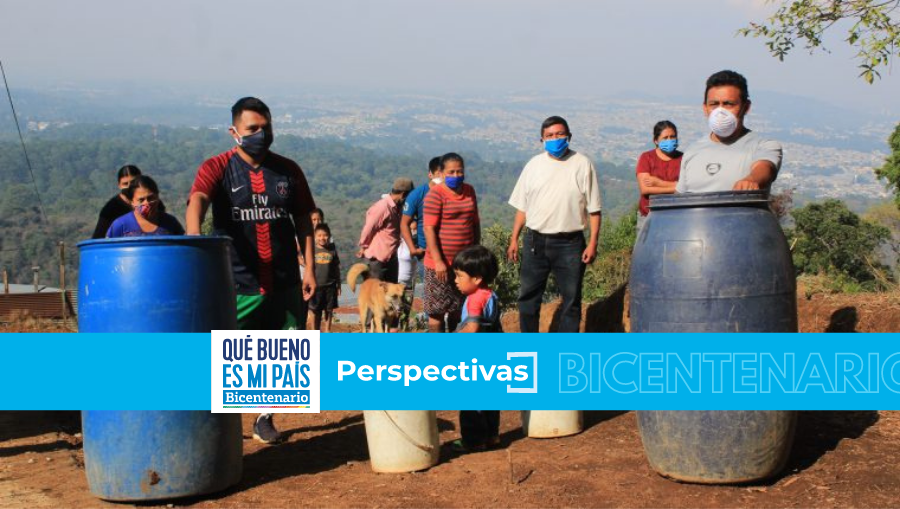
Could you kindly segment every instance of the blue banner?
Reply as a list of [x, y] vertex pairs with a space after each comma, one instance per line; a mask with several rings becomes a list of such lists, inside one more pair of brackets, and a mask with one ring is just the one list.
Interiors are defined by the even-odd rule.
[[[741, 410], [900, 410], [900, 347], [894, 334], [373, 334], [321, 334], [321, 410], [378, 409], [418, 409]], [[201, 410], [210, 408], [210, 334], [22, 334], [0, 334], [5, 363], [0, 373], [0, 410]]]

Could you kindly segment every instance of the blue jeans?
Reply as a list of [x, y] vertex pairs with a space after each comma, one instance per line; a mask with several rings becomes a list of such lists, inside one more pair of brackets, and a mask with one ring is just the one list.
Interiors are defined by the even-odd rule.
[[564, 235], [544, 235], [531, 230], [526, 230], [521, 258], [520, 286], [518, 302], [521, 332], [538, 332], [542, 300], [549, 274], [553, 274], [562, 298], [558, 332], [579, 332], [581, 317], [583, 278], [586, 266], [581, 259], [586, 243], [582, 231]]

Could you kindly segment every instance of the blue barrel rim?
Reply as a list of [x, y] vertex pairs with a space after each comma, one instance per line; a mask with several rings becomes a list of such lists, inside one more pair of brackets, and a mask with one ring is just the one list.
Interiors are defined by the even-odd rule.
[[132, 244], [139, 245], [150, 245], [157, 244], [161, 245], [184, 244], [218, 244], [232, 241], [229, 236], [214, 235], [150, 235], [148, 236], [140, 236], [98, 239], [90, 239], [79, 242], [76, 246], [81, 249], [99, 246], [111, 245], [115, 245], [119, 246]]
[[770, 194], [768, 190], [755, 190], [751, 191], [725, 191], [702, 193], [691, 193], [663, 195], [654, 195], [650, 197], [649, 209], [654, 210], [701, 207], [727, 207], [731, 206], [746, 207], [758, 207], [762, 205], [768, 206]]

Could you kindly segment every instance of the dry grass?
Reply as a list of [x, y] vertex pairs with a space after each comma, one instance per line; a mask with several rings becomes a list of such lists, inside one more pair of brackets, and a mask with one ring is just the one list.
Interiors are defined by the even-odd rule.
[[26, 310], [14, 310], [11, 314], [0, 321], [0, 332], [7, 333], [30, 332], [34, 333], [39, 332], [77, 332], [77, 326], [74, 320], [70, 320], [65, 324], [60, 320], [50, 320], [38, 318], [34, 316]]

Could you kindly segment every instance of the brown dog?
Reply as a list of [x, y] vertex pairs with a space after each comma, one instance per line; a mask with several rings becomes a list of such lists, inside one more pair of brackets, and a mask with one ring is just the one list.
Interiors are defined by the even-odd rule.
[[367, 332], [367, 319], [371, 313], [372, 320], [371, 332], [389, 332], [389, 324], [399, 319], [402, 306], [402, 299], [405, 285], [389, 283], [370, 277], [368, 265], [359, 263], [352, 266], [349, 271], [347, 281], [352, 291], [356, 294], [356, 285], [358, 277], [362, 275], [365, 281], [359, 286], [358, 303], [362, 332]]

